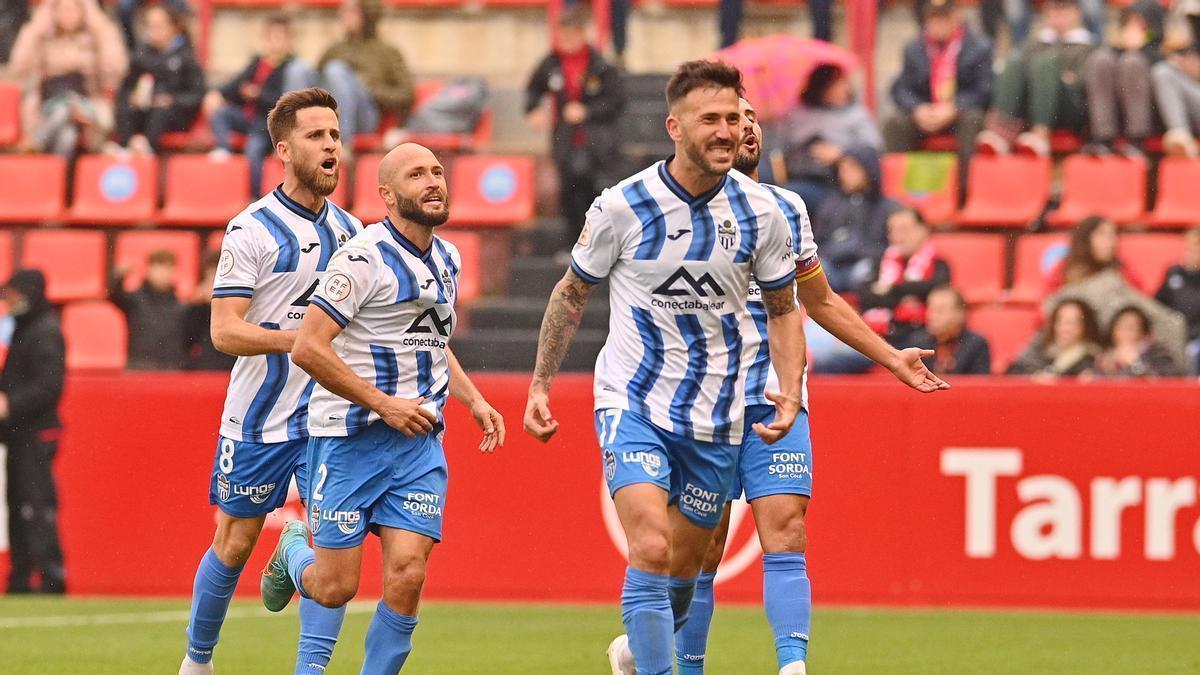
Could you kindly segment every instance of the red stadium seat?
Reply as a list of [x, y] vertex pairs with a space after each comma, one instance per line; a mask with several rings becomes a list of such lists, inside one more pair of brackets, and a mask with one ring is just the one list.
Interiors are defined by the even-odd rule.
[[13, 82], [0, 82], [0, 147], [15, 145], [21, 139], [21, 100], [22, 96], [20, 84]]
[[22, 267], [42, 269], [47, 278], [47, 296], [53, 303], [88, 299], [99, 299], [106, 296], [106, 271], [105, 267], [106, 245], [105, 235], [99, 231], [30, 230], [22, 238]]
[[992, 302], [1000, 298], [1004, 282], [1006, 241], [1003, 234], [983, 234], [955, 233], [933, 235], [932, 242], [937, 252], [950, 266], [952, 283], [971, 305]]
[[461, 156], [456, 159], [450, 170], [451, 224], [458, 226], [510, 226], [530, 220], [534, 214], [534, 181], [535, 163], [531, 156]]
[[52, 155], [0, 155], [0, 205], [0, 223], [14, 223], [37, 224], [60, 219], [63, 215], [66, 193], [66, 164], [63, 158]]
[[946, 154], [926, 155], [921, 162], [910, 162], [910, 154], [902, 153], [885, 154], [882, 159], [883, 189], [884, 194], [918, 210], [927, 221], [934, 223], [953, 222], [958, 200], [958, 164], [955, 156]]
[[968, 181], [967, 202], [956, 218], [958, 225], [976, 226], [1024, 227], [1041, 213], [1049, 197], [1051, 172], [1050, 159], [1021, 156], [976, 156], [971, 162]]
[[1069, 238], [1066, 234], [1048, 234], [1030, 235], [1023, 235], [1017, 240], [1015, 257], [1013, 286], [1006, 299], [1008, 303], [1025, 304], [1036, 304], [1046, 296], [1046, 279], [1048, 274], [1066, 254]]
[[[355, 172], [355, 187], [352, 213], [365, 224], [369, 224], [380, 221], [387, 215], [385, 206], [378, 193], [378, 169], [382, 156], [378, 155], [365, 155], [358, 157]], [[451, 198], [453, 204], [454, 194]]]
[[1141, 220], [1145, 212], [1147, 168], [1144, 160], [1118, 156], [1094, 157], [1080, 154], [1067, 157], [1063, 163], [1063, 190], [1060, 208], [1047, 215], [1047, 223], [1056, 227], [1072, 227], [1085, 217], [1095, 214], [1106, 216], [1119, 224], [1127, 224]]
[[210, 126], [210, 121], [202, 109], [198, 114], [191, 127], [187, 131], [170, 132], [164, 133], [160, 140], [161, 148], [165, 151], [194, 151], [210, 149], [213, 145], [214, 141]]
[[1196, 192], [1200, 184], [1200, 160], [1168, 157], [1162, 159], [1159, 165], [1157, 203], [1153, 212], [1148, 215], [1147, 226], [1168, 228], [1185, 227], [1200, 223], [1200, 195]]
[[1041, 320], [1040, 313], [1036, 308], [1023, 307], [988, 306], [971, 311], [968, 318], [968, 327], [986, 338], [989, 344], [992, 363], [992, 373], [997, 374], [1003, 373], [1029, 342], [1036, 332]]
[[166, 225], [223, 227], [250, 202], [249, 165], [244, 156], [234, 155], [220, 161], [211, 160], [205, 155], [173, 155], [167, 160], [165, 205], [157, 217], [158, 223]]
[[1185, 254], [1183, 235], [1166, 234], [1131, 233], [1121, 235], [1119, 242], [1119, 257], [1130, 273], [1139, 283], [1143, 292], [1153, 295], [1161, 285], [1168, 267], [1182, 262]]
[[[493, 130], [493, 114], [489, 106], [484, 108], [477, 127], [470, 133], [463, 134], [447, 133], [414, 133], [408, 140], [424, 145], [432, 150], [454, 152], [478, 150], [490, 144]], [[413, 109], [416, 110], [439, 92], [447, 85], [441, 80], [425, 80], [417, 83]], [[499, 0], [503, 2], [519, 3], [525, 0]]]
[[158, 196], [158, 163], [155, 157], [137, 157], [124, 160], [102, 155], [86, 155], [77, 160], [74, 185], [75, 199], [68, 212], [68, 219], [71, 223], [106, 225], [130, 225], [152, 221], [156, 209]]
[[117, 307], [106, 301], [83, 301], [66, 304], [62, 313], [62, 327], [67, 348], [66, 361], [67, 368], [71, 370], [122, 370], [126, 366], [128, 333], [125, 316]]
[[[282, 163], [276, 156], [269, 156], [264, 163], [262, 182], [259, 193], [264, 194], [282, 184], [284, 177], [284, 171]], [[346, 190], [345, 186], [351, 178], [350, 172], [346, 170], [347, 165], [343, 164], [341, 168], [342, 173], [338, 184], [334, 191], [328, 198], [338, 205], [347, 210], [349, 205], [345, 202]], [[372, 185], [376, 184], [372, 178]]]
[[481, 271], [485, 263], [482, 257], [482, 237], [480, 233], [460, 230], [443, 230], [438, 230], [438, 236], [443, 238], [455, 245], [459, 252], [462, 262], [459, 281], [457, 302], [469, 302], [479, 297], [481, 290]]
[[0, 230], [0, 284], [8, 279], [14, 270], [14, 251], [13, 232], [5, 230]]
[[140, 287], [144, 278], [149, 254], [160, 249], [170, 250], [176, 256], [176, 268], [175, 279], [177, 294], [184, 302], [191, 299], [198, 281], [200, 237], [197, 233], [178, 231], [135, 231], [120, 233], [117, 238], [114, 259], [114, 267], [130, 266], [130, 270], [125, 282], [126, 290], [132, 291]]

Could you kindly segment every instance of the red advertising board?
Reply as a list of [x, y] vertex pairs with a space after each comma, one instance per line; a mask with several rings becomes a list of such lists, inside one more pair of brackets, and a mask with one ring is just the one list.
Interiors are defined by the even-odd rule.
[[[961, 380], [949, 391], [923, 397], [888, 379], [815, 379], [812, 388], [815, 492], [810, 512], [810, 571], [817, 603], [925, 604], [1200, 609], [1200, 492], [1200, 388], [1194, 385], [1101, 383], [1048, 385], [1001, 379]], [[84, 594], [186, 594], [215, 522], [206, 496], [226, 378], [216, 374], [72, 376], [64, 405], [65, 432], [57, 466], [62, 496], [61, 522], [72, 590]], [[535, 442], [520, 431], [527, 375], [480, 375], [475, 379], [509, 423], [508, 445], [492, 457], [477, 453], [478, 432], [461, 406], [450, 404], [446, 447], [451, 467], [444, 542], [435, 549], [426, 594], [442, 598], [616, 601], [624, 565], [606, 498], [591, 420], [590, 376], [561, 376], [551, 406], [563, 426], [548, 446]], [[748, 514], [741, 510], [718, 594], [727, 600], [757, 602], [762, 591], [759, 557]], [[282, 520], [273, 517], [239, 590], [251, 595]], [[361, 594], [379, 594], [378, 545], [370, 539]], [[302, 515], [293, 499], [283, 517]]]

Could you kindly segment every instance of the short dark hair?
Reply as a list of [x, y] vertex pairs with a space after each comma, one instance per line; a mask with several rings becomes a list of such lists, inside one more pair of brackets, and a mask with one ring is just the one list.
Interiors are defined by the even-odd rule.
[[277, 26], [285, 29], [290, 30], [292, 25], [292, 21], [291, 16], [283, 12], [272, 12], [265, 17], [264, 22], [264, 28], [269, 28]]
[[835, 64], [822, 64], [813, 69], [803, 90], [800, 95], [800, 101], [806, 108], [818, 108], [825, 107], [824, 98], [826, 91], [837, 81], [847, 76], [842, 67]]
[[1118, 320], [1123, 316], [1127, 314], [1131, 314], [1137, 317], [1142, 332], [1144, 336], [1152, 336], [1153, 332], [1151, 320], [1145, 311], [1140, 307], [1136, 305], [1127, 305], [1122, 307], [1113, 315], [1108, 324], [1105, 336], [1105, 345], [1111, 348], [1114, 344], [1113, 334]]
[[561, 11], [557, 20], [557, 25], [563, 27], [571, 27], [579, 29], [586, 29], [589, 23], [590, 18], [588, 8], [579, 4], [575, 4], [565, 8]]
[[965, 310], [968, 305], [964, 297], [956, 288], [948, 284], [938, 286], [931, 290], [927, 298], [936, 293], [948, 293], [954, 297], [957, 307], [961, 310]]
[[745, 94], [740, 69], [723, 62], [706, 60], [694, 60], [682, 63], [669, 80], [666, 89], [666, 98], [669, 108], [685, 97], [693, 90], [705, 88], [723, 89], [728, 88], [734, 89], [740, 98]]
[[170, 249], [159, 249], [151, 252], [148, 257], [148, 265], [164, 264], [173, 266], [177, 264], [176, 255]]
[[284, 94], [270, 111], [267, 120], [268, 128], [272, 143], [280, 143], [296, 126], [297, 113], [301, 110], [316, 107], [328, 108], [337, 113], [338, 107], [336, 99], [326, 90], [316, 87], [312, 87], [304, 89], [291, 91]]

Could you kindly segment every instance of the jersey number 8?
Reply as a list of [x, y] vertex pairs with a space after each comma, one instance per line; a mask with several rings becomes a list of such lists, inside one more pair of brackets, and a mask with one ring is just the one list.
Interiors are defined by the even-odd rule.
[[220, 448], [219, 463], [219, 467], [222, 472], [229, 475], [234, 469], [234, 461], [235, 443], [229, 439], [223, 439]]

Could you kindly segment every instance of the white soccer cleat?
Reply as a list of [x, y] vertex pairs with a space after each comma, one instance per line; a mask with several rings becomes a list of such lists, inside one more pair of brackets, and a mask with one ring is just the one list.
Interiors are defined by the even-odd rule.
[[607, 653], [612, 675], [636, 675], [636, 665], [629, 644], [627, 635], [623, 634], [615, 638], [608, 647]]
[[198, 663], [185, 656], [179, 670], [179, 675], [213, 675], [214, 671], [213, 665], [211, 661], [207, 663], [203, 664]]
[[806, 666], [804, 661], [796, 661], [785, 666], [779, 671], [779, 675], [806, 675]]

